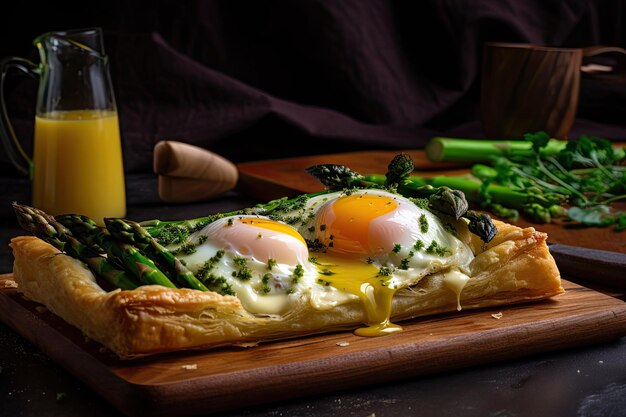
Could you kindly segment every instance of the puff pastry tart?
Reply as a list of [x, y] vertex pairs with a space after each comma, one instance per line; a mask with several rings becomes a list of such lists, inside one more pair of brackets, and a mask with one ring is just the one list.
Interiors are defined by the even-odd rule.
[[69, 256], [37, 237], [22, 236], [12, 239], [15, 279], [25, 296], [38, 302], [123, 358], [131, 358], [170, 351], [207, 348], [224, 345], [248, 345], [270, 340], [345, 329], [356, 329], [357, 335], [372, 336], [398, 331], [402, 320], [439, 313], [540, 300], [563, 293], [559, 272], [545, 242], [547, 234], [496, 221], [497, 234], [487, 244], [469, 231], [466, 221], [435, 216], [414, 201], [386, 191], [368, 189], [308, 196], [269, 215], [252, 210], [228, 216], [213, 216], [202, 221], [177, 223], [161, 229], [146, 226], [146, 230], [200, 281], [209, 291], [158, 285], [140, 285], [133, 290], [111, 289], [101, 282], [82, 261]]

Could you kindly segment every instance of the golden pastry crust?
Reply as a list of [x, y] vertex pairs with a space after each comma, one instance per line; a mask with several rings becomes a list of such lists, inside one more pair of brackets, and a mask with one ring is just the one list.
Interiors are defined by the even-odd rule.
[[[236, 297], [188, 289], [172, 289], [159, 286], [143, 286], [131, 291], [105, 291], [97, 284], [92, 272], [79, 261], [61, 253], [57, 249], [36, 237], [20, 236], [11, 240], [15, 260], [13, 273], [20, 291], [29, 298], [43, 304], [50, 310], [81, 330], [89, 337], [105, 345], [122, 358], [131, 358], [164, 352], [188, 349], [202, 349], [215, 346], [257, 343], [263, 341], [358, 327], [366, 318], [360, 303], [343, 304], [325, 311], [314, 310], [305, 292], [287, 313], [280, 315], [255, 315], [246, 311]], [[461, 227], [459, 238], [468, 244], [476, 256], [470, 265], [471, 276], [461, 295], [461, 303], [464, 309], [532, 301], [554, 296], [563, 292], [558, 269], [545, 244], [546, 235], [531, 228], [524, 229], [494, 220], [498, 230], [496, 237], [487, 245]], [[442, 284], [445, 271], [421, 279], [417, 285], [397, 291], [394, 297], [392, 319], [397, 320], [457, 310], [456, 296]]]

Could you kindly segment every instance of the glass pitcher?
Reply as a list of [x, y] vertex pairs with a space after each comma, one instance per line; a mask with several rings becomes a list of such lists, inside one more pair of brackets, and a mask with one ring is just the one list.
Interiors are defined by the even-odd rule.
[[[103, 217], [123, 217], [126, 213], [125, 187], [120, 133], [116, 108], [108, 67], [108, 59], [104, 53], [101, 28], [91, 28], [78, 30], [46, 33], [36, 38], [33, 43], [38, 49], [41, 62], [37, 65], [23, 58], [9, 57], [1, 61], [0, 101], [2, 112], [0, 119], [0, 135], [12, 162], [20, 172], [31, 177], [33, 189], [32, 205], [51, 214], [77, 213], [87, 215], [102, 225]], [[32, 159], [25, 153], [16, 136], [8, 118], [3, 92], [7, 70], [18, 69], [29, 74], [39, 77], [34, 134], [34, 155]]]

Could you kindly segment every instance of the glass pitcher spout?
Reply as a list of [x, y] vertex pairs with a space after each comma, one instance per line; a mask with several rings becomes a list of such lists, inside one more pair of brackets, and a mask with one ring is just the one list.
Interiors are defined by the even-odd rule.
[[42, 81], [39, 87], [36, 113], [40, 115], [71, 111], [115, 111], [116, 107], [110, 81], [107, 57], [104, 52], [102, 37], [102, 32], [100, 28], [89, 28], [76, 30], [46, 33], [35, 39], [34, 44], [38, 48], [41, 62], [39, 68]]
[[64, 48], [73, 48], [86, 54], [90, 54], [97, 58], [106, 59], [103, 46], [102, 36], [102, 32], [101, 28], [87, 28], [65, 31], [47, 32], [34, 39], [33, 44], [39, 49], [40, 58], [42, 63], [47, 62], [47, 55], [50, 53], [57, 53]]

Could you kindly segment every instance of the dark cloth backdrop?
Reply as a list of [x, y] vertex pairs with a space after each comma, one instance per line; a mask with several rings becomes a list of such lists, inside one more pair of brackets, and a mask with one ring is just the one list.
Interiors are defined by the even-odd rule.
[[[103, 26], [119, 110], [127, 172], [150, 171], [153, 145], [161, 139], [176, 139], [207, 148], [236, 161], [368, 149], [421, 148], [432, 135], [480, 137], [479, 110], [481, 47], [487, 41], [528, 42], [556, 46], [580, 47], [598, 44], [626, 46], [626, 0], [426, 0], [418, 1], [322, 0], [118, 1], [99, 2], [10, 2], [2, 6], [0, 55], [18, 55], [38, 59], [31, 40], [42, 32], [93, 26]], [[626, 139], [626, 87], [585, 78], [582, 83], [578, 117], [572, 135], [595, 134], [614, 139]], [[11, 116], [19, 135], [29, 139], [32, 135], [36, 80], [13, 74], [7, 77], [6, 88]], [[9, 168], [7, 156], [0, 150], [0, 164]]]

